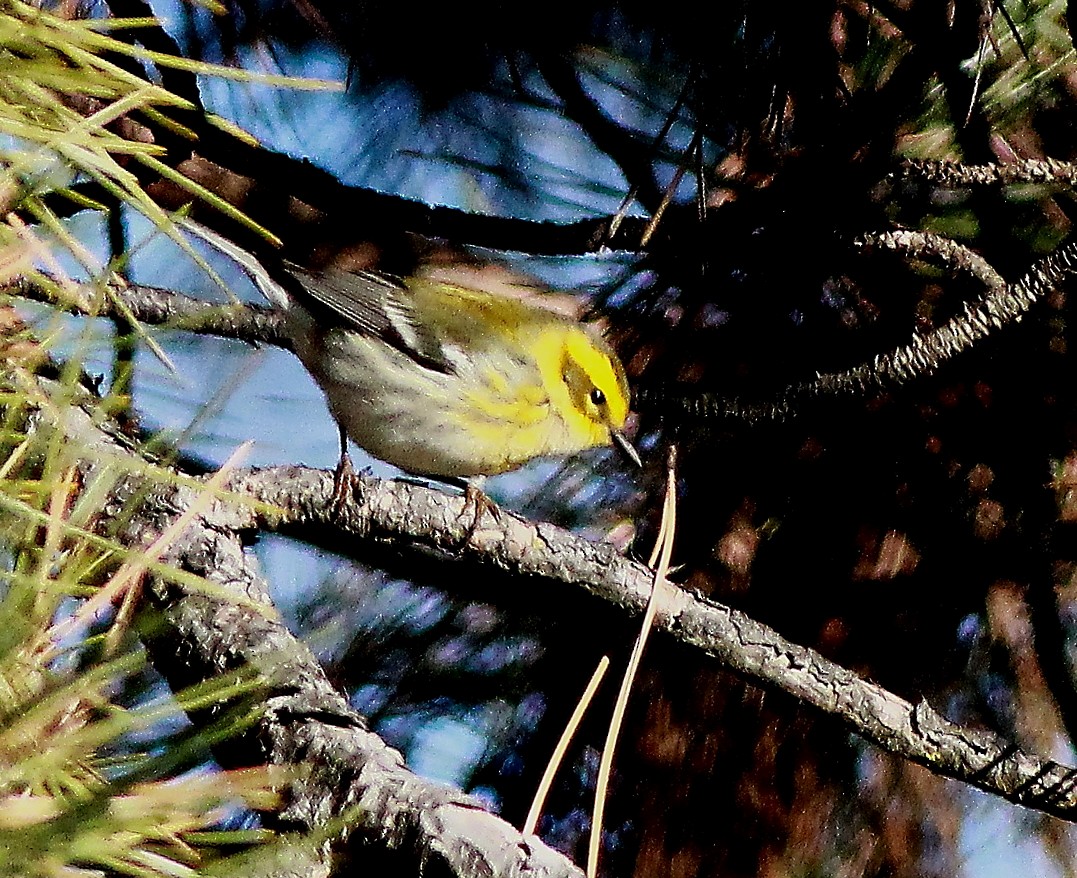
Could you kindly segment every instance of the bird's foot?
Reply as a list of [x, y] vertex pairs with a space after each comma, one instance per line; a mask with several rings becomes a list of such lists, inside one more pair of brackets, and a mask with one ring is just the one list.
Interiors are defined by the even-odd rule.
[[345, 450], [341, 456], [334, 471], [333, 488], [330, 503], [330, 512], [332, 517], [336, 519], [342, 518], [346, 507], [353, 496], [356, 476], [350, 457]]
[[457, 520], [467, 518], [469, 507], [473, 510], [473, 515], [466, 531], [464, 542], [470, 542], [478, 528], [484, 515], [488, 513], [499, 523], [501, 519], [501, 510], [488, 496], [482, 489], [480, 481], [468, 481], [464, 487], [464, 503]]

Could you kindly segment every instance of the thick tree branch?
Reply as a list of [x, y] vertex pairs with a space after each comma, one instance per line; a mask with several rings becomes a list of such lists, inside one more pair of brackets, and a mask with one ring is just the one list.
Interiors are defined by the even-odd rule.
[[[346, 186], [326, 171], [311, 164], [263, 148], [237, 143], [229, 146], [236, 159], [227, 163], [245, 169], [241, 172], [196, 155], [178, 167], [186, 177], [229, 200], [266, 228], [286, 241], [285, 256], [306, 263], [316, 251], [321, 255], [348, 251], [367, 240], [382, 241], [387, 232], [408, 233], [502, 251], [554, 256], [587, 255], [604, 249], [627, 252], [653, 251], [699, 223], [695, 207], [674, 206], [667, 213], [663, 229], [645, 249], [639, 245], [649, 221], [640, 217], [625, 217], [610, 235], [614, 216], [602, 216], [564, 223], [483, 214], [417, 201], [361, 187]], [[217, 232], [253, 248], [267, 245], [246, 229], [203, 204], [193, 203], [190, 192], [170, 183], [148, 180], [143, 183], [160, 206], [175, 211], [190, 209], [191, 216]], [[84, 203], [59, 196], [46, 200], [57, 216], [69, 216], [85, 209]], [[289, 180], [289, 192], [254, 197], [255, 180]], [[109, 195], [95, 182], [72, 187], [81, 197], [102, 201]]]
[[[488, 515], [471, 534], [463, 498], [451, 498], [423, 486], [366, 478], [357, 479], [355, 494], [339, 518], [331, 517], [332, 474], [298, 467], [281, 467], [235, 475], [231, 488], [278, 508], [272, 517], [252, 516], [250, 527], [276, 527], [290, 533], [325, 539], [326, 528], [339, 534], [339, 549], [360, 554], [390, 542], [395, 550], [426, 555], [433, 551], [446, 563], [475, 564], [521, 576], [539, 593], [550, 594], [552, 588], [578, 588], [637, 615], [644, 611], [650, 592], [651, 574], [643, 566], [620, 556], [612, 546], [588, 542], [552, 525], [530, 522], [504, 511], [496, 522]], [[1068, 820], [1077, 820], [1077, 772], [1072, 768], [1025, 753], [989, 731], [965, 728], [946, 719], [924, 702], [914, 705], [806, 648], [790, 642], [771, 629], [736, 610], [672, 588], [659, 605], [657, 627], [683, 642], [698, 648], [755, 682], [777, 688], [848, 723], [856, 732], [890, 752], [1007, 799]]]
[[[358, 803], [364, 816], [357, 831], [388, 839], [390, 846], [412, 842], [416, 856], [452, 859], [460, 844], [478, 845], [495, 875], [515, 875], [525, 855], [555, 858], [538, 874], [576, 874], [571, 867], [476, 808], [462, 795], [413, 777], [333, 689], [310, 653], [289, 634], [270, 607], [264, 584], [244, 557], [242, 535], [267, 528], [328, 542], [331, 535], [350, 552], [385, 549], [461, 565], [474, 564], [523, 577], [534, 589], [578, 588], [635, 614], [644, 612], [652, 578], [645, 568], [620, 556], [612, 546], [593, 543], [548, 524], [530, 522], [503, 511], [497, 520], [487, 514], [473, 530], [462, 499], [414, 484], [361, 477], [340, 514], [332, 513], [333, 474], [297, 466], [235, 472], [228, 480], [228, 489], [260, 501], [256, 507], [222, 499], [198, 520], [166, 560], [235, 594], [235, 603], [159, 584], [152, 590], [165, 622], [150, 639], [156, 665], [177, 688], [232, 668], [255, 667], [269, 685], [265, 714], [254, 733], [229, 750], [247, 753], [256, 741], [259, 755], [275, 763], [313, 766], [312, 776], [298, 789], [284, 817], [287, 825], [318, 826]], [[885, 749], [1004, 798], [1068, 820], [1077, 819], [1077, 774], [1070, 768], [1023, 752], [990, 732], [965, 728], [945, 719], [924, 702], [915, 706], [733, 609], [672, 588], [658, 607], [657, 627], [752, 680], [781, 690], [848, 723], [857, 732]], [[142, 545], [197, 499], [196, 488], [168, 486], [151, 492], [122, 532], [126, 543]], [[87, 417], [81, 426], [97, 446], [109, 441]], [[117, 502], [137, 489], [128, 483], [117, 494]], [[123, 502], [109, 505], [122, 517]], [[457, 874], [473, 874], [459, 862]]]

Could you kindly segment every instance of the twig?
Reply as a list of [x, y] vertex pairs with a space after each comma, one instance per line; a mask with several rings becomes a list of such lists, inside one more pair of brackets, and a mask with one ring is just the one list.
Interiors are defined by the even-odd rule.
[[1062, 185], [1072, 187], [1077, 186], [1077, 164], [1053, 159], [1019, 159], [1003, 164], [974, 165], [954, 162], [927, 160], [906, 162], [899, 174], [906, 178], [919, 178], [932, 183], [950, 188], [1023, 184]]
[[[1034, 305], [1059, 286], [1067, 276], [1077, 272], [1077, 241], [1069, 241], [1034, 266], [1018, 282], [997, 286], [994, 269], [957, 245], [951, 255], [955, 262], [992, 285], [981, 299], [966, 304], [962, 312], [934, 330], [914, 336], [911, 342], [846, 371], [819, 375], [813, 380], [789, 386], [767, 401], [756, 402], [704, 393], [689, 397], [667, 392], [660, 388], [640, 388], [634, 399], [640, 408], [659, 407], [664, 411], [678, 411], [690, 417], [711, 420], [734, 420], [752, 423], [789, 420], [811, 403], [821, 400], [867, 396], [870, 392], [903, 385], [934, 373], [946, 363], [995, 332], [1019, 321]], [[943, 252], [923, 233], [890, 233], [916, 236], [924, 246], [922, 254]], [[875, 242], [886, 243], [881, 236]]]
[[5, 294], [48, 303], [73, 313], [99, 317], [129, 316], [144, 324], [229, 338], [252, 343], [263, 343], [285, 348], [290, 346], [284, 331], [284, 317], [278, 310], [258, 304], [222, 305], [198, 299], [165, 289], [129, 283], [115, 282], [110, 286], [111, 297], [94, 296], [96, 290], [87, 287], [79, 297], [56, 297], [46, 284], [24, 276], [2, 290]]

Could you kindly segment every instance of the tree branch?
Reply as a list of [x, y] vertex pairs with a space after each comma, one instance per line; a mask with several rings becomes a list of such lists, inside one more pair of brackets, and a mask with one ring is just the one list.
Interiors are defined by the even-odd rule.
[[71, 313], [94, 317], [127, 318], [131, 317], [140, 322], [165, 328], [218, 336], [253, 343], [266, 343], [290, 350], [291, 344], [284, 331], [284, 313], [270, 306], [248, 303], [229, 305], [217, 304], [161, 288], [135, 284], [117, 279], [108, 288], [108, 295], [100, 298], [95, 287], [82, 288], [86, 294], [83, 302], [58, 296], [52, 287], [26, 277], [21, 277], [3, 289], [7, 294], [50, 304]]
[[846, 371], [820, 374], [813, 380], [786, 387], [768, 401], [752, 402], [705, 392], [694, 396], [677, 395], [658, 388], [641, 388], [635, 399], [640, 406], [678, 410], [692, 417], [717, 420], [729, 419], [753, 423], [788, 420], [813, 401], [864, 396], [871, 391], [900, 386], [932, 374], [946, 363], [995, 332], [1020, 321], [1027, 312], [1077, 270], [1077, 240], [1068, 241], [1032, 267], [1021, 279], [1011, 284], [1000, 283], [1001, 277], [985, 260], [960, 245], [920, 233], [894, 232], [858, 239], [857, 246], [873, 245], [904, 251], [918, 258], [929, 256], [945, 260], [952, 268], [968, 271], [988, 285], [987, 292], [978, 301], [966, 303], [961, 313], [929, 332], [914, 335], [911, 342]]
[[[278, 528], [294, 535], [324, 540], [327, 530], [335, 533], [337, 547], [358, 555], [390, 543], [395, 551], [425, 556], [434, 551], [443, 563], [474, 564], [525, 578], [534, 589], [546, 594], [553, 588], [580, 588], [635, 615], [643, 613], [651, 590], [651, 573], [643, 566], [620, 556], [611, 545], [591, 543], [550, 524], [531, 522], [503, 511], [497, 521], [487, 514], [471, 534], [464, 501], [421, 486], [364, 477], [357, 480], [355, 493], [338, 518], [331, 514], [332, 474], [299, 467], [279, 467], [235, 475], [230, 488], [276, 507], [272, 516], [253, 515], [249, 526]], [[847, 723], [853, 730], [885, 750], [1009, 800], [1071, 821], [1077, 819], [1077, 773], [1073, 768], [1026, 753], [991, 732], [963, 727], [946, 719], [925, 702], [914, 705], [805, 647], [790, 642], [773, 630], [736, 610], [673, 588], [658, 610], [656, 626], [685, 644], [696, 647], [749, 680], [779, 689]]]
[[919, 178], [931, 183], [951, 188], [1024, 184], [1035, 184], [1077, 187], [1077, 164], [1054, 159], [1017, 159], [1007, 163], [977, 165], [944, 161], [907, 161], [899, 173], [906, 178]]

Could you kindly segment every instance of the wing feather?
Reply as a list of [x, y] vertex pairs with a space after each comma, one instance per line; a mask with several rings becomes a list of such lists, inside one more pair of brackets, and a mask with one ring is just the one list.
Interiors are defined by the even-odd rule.
[[347, 271], [331, 268], [315, 272], [286, 261], [285, 267], [302, 289], [303, 297], [311, 300], [329, 312], [347, 328], [352, 328], [381, 339], [414, 359], [423, 366], [447, 372], [452, 370], [452, 364], [438, 336], [416, 317], [409, 290], [403, 283], [386, 275], [367, 271]]

